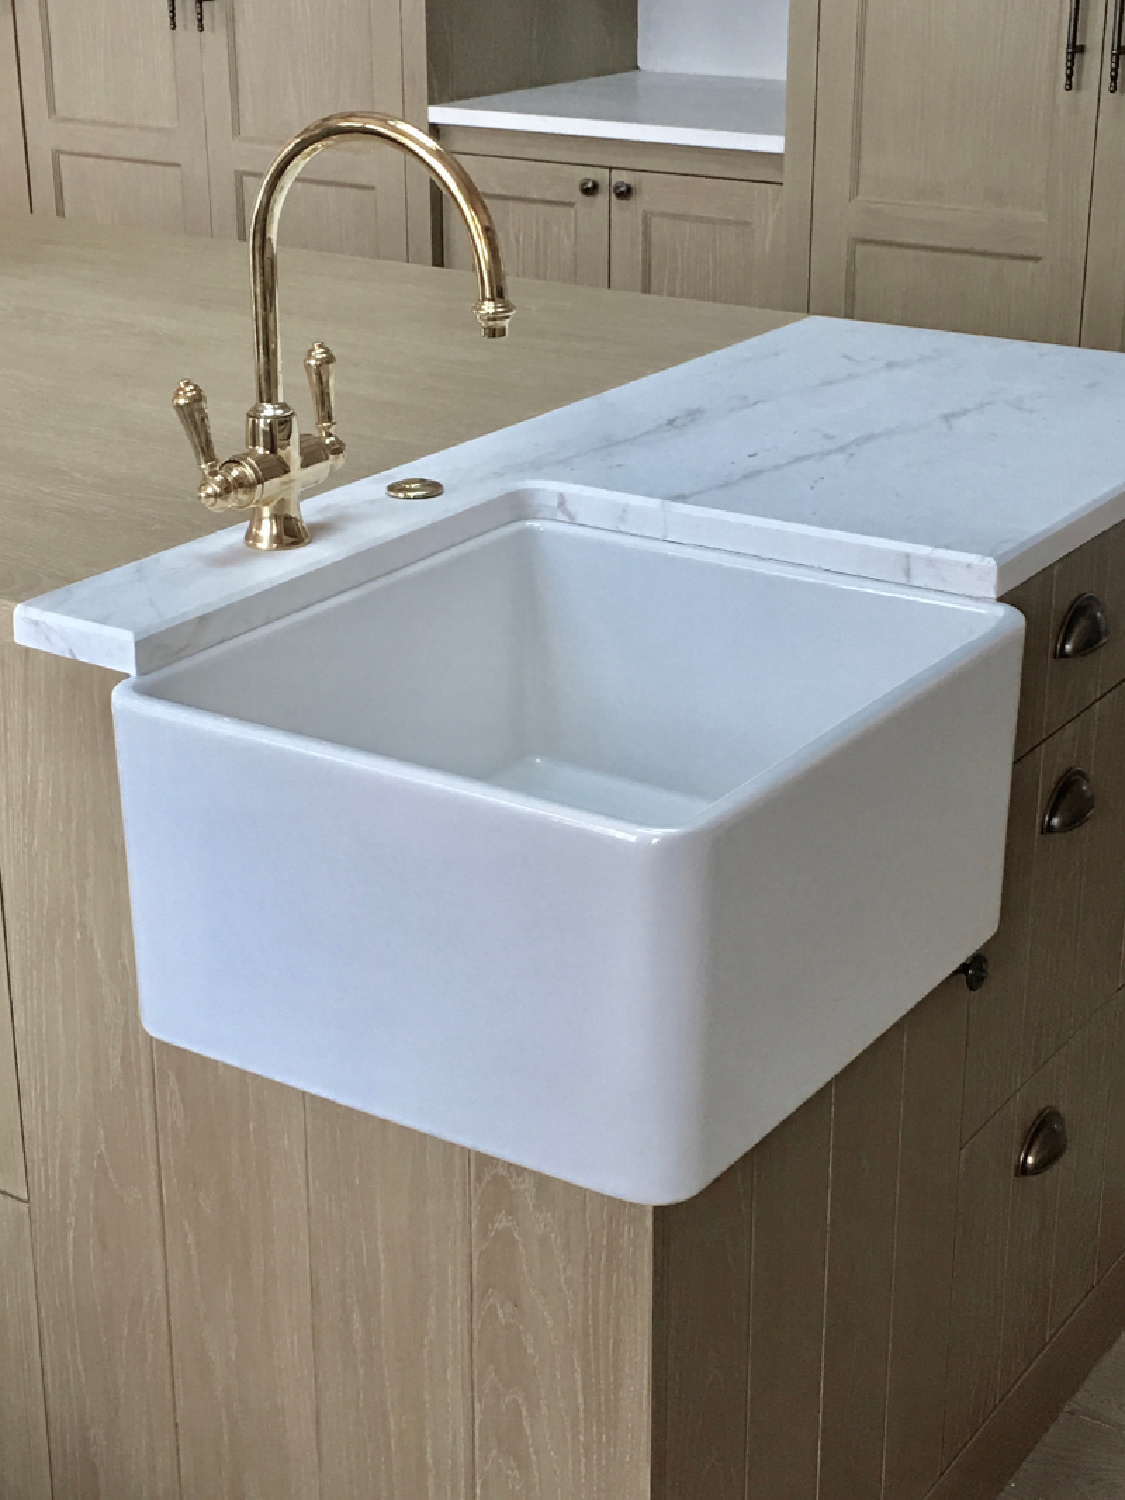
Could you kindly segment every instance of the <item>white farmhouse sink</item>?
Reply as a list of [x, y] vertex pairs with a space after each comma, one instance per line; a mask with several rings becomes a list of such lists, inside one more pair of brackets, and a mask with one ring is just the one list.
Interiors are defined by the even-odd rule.
[[510, 523], [116, 690], [114, 701], [143, 1021], [158, 1038], [625, 1199], [658, 1203], [694, 1194], [835, 1074], [989, 936], [997, 924], [1023, 625], [1009, 608], [550, 521]]

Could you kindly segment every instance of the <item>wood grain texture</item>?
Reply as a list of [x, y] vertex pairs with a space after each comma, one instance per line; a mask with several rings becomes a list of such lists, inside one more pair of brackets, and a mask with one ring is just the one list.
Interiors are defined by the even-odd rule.
[[1068, 1044], [1060, 1062], [1057, 1103], [1067, 1122], [1068, 1151], [1055, 1170], [1058, 1180], [1058, 1211], [1055, 1232], [1048, 1329], [1054, 1335], [1094, 1286], [1097, 1271], [1098, 1237], [1104, 1169], [1112, 1048], [1118, 1005], [1111, 1001], [1095, 1013]]
[[[968, 0], [933, 0], [904, 7], [893, 0], [850, 0], [822, 11], [818, 60], [814, 213], [810, 308], [817, 312], [1074, 343], [1079, 332], [1098, 95], [1086, 77], [1069, 93], [1061, 85], [1067, 7], [1055, 0], [981, 7]], [[1096, 7], [1085, 14], [1085, 40], [1091, 60], [1100, 54], [1105, 15]]]
[[52, 1500], [52, 1485], [48, 1449], [29, 1208], [24, 1204], [0, 1194], [0, 1493], [15, 1500]]
[[0, 845], [36, 1266], [52, 1466], [56, 1494], [77, 1500], [113, 1500], [124, 1494], [179, 1494], [150, 1045], [139, 1024], [108, 695], [113, 675], [8, 645], [0, 649], [0, 744], [6, 779], [0, 814]]
[[[3, 310], [0, 375], [38, 413], [39, 443], [9, 452], [0, 481], [0, 598], [13, 602], [216, 529], [216, 520], [196, 502], [191, 457], [169, 407], [176, 381], [192, 373], [207, 389], [216, 441], [224, 450], [241, 440], [245, 409], [253, 391], [250, 313], [244, 247], [225, 241], [154, 237], [31, 217], [0, 223], [0, 306]], [[348, 447], [348, 481], [393, 466], [790, 322], [788, 314], [647, 299], [549, 283], [514, 283], [518, 322], [505, 342], [480, 340], [472, 317], [473, 281], [466, 274], [289, 250], [281, 273], [282, 355], [291, 359], [319, 337], [331, 343], [338, 357], [337, 404]], [[67, 367], [81, 348], [84, 398], [78, 405], [57, 400], [58, 371]]]
[[1053, 592], [1053, 569], [1045, 568], [1005, 595], [1003, 600], [1024, 615], [1026, 627], [1014, 754], [1018, 760], [1045, 738], [1044, 724], [1046, 707], [1047, 677], [1053, 646], [1051, 623]]
[[0, 944], [0, 1192], [23, 1200], [27, 1199], [27, 1181], [24, 1154], [17, 1067], [8, 978], [6, 952]]
[[1106, 663], [1107, 646], [1086, 657], [1060, 658], [1054, 654], [1055, 643], [1070, 606], [1080, 595], [1092, 593], [1104, 602], [1107, 594], [1109, 554], [1107, 533], [1076, 549], [1058, 561], [1052, 569], [1052, 596], [1049, 627], [1050, 656], [1047, 663], [1044, 732], [1050, 734], [1076, 716], [1098, 698], [1102, 691], [1103, 666], [1109, 672], [1114, 661]]
[[492, 0], [485, 8], [471, 0], [428, 0], [426, 7], [430, 101], [436, 103], [614, 73], [637, 67], [637, 0]]
[[1031, 936], [1033, 870], [1039, 823], [1039, 787], [1041, 775], [1041, 755], [1033, 751], [1015, 764], [1011, 788], [1000, 923], [997, 932], [982, 948], [989, 962], [988, 982], [970, 996], [961, 1139], [966, 1142], [1017, 1089], [1021, 1080], [1022, 1038]]
[[88, 6], [80, 0], [14, 0], [32, 204], [36, 213], [85, 216], [105, 225], [138, 226], [204, 235], [212, 232], [199, 38], [193, 24], [169, 30], [167, 7], [142, 0], [115, 0], [113, 5]]
[[[494, 218], [504, 253], [506, 269], [514, 276], [607, 288], [609, 281], [610, 180], [608, 171], [587, 165], [563, 165], [496, 158], [461, 156], [462, 161], [485, 196]], [[445, 265], [465, 270], [473, 267], [468, 238], [457, 213], [447, 203], [445, 215]], [[592, 195], [581, 192], [581, 182], [592, 181], [597, 189]]]
[[0, 0], [0, 207], [6, 215], [30, 212], [30, 198], [27, 172], [17, 53], [13, 0]]
[[752, 1257], [754, 1152], [748, 1154], [691, 1201], [655, 1210], [653, 1292], [653, 1496], [666, 1500], [705, 1495], [712, 1500], [743, 1500], [745, 1486], [749, 1327]]
[[711, 180], [646, 172], [627, 174], [633, 192], [624, 200], [614, 199], [610, 211], [610, 287], [616, 289], [734, 304], [776, 307], [786, 303], [785, 240], [781, 188], [774, 184]]
[[1125, 1329], [1125, 1261], [1118, 1263], [1064, 1326], [942, 1476], [927, 1500], [976, 1500], [997, 1495], [1057, 1417], [1067, 1401], [1099, 1359]]
[[1011, 1134], [1006, 1174], [992, 1185], [998, 1196], [1006, 1191], [1010, 1197], [1007, 1247], [1004, 1259], [1004, 1298], [999, 1364], [999, 1394], [1004, 1395], [1047, 1343], [1061, 1174], [1055, 1169], [1034, 1177], [1016, 1177], [1014, 1168], [1031, 1125], [1044, 1108], [1058, 1103], [1062, 1095], [1063, 1059], [1057, 1056], [1041, 1069], [1018, 1093], [1011, 1109]]
[[817, 1492], [820, 1448], [820, 1415], [832, 1129], [833, 1088], [830, 1084], [780, 1125], [754, 1149], [754, 1239], [750, 1320], [750, 1358], [746, 1485], [746, 1500], [807, 1500]]
[[1125, 1432], [1066, 1410], [1021, 1467], [1005, 1491], [1005, 1500], [1106, 1500], [1125, 1491]]
[[1074, 987], [1073, 1023], [1080, 1024], [1117, 991], [1121, 980], [1123, 943], [1125, 936], [1125, 760], [1125, 686], [1119, 686], [1100, 699], [1093, 711], [1095, 724], [1090, 773], [1096, 796], [1096, 815], [1087, 832]]
[[173, 1354], [182, 1491], [186, 1500], [205, 1500], [217, 1494], [318, 1496], [318, 1479], [303, 1102], [297, 1091], [159, 1043], [154, 1043]]
[[943, 1466], [948, 1467], [986, 1420], [998, 1401], [999, 1356], [1004, 1300], [1006, 1245], [1009, 1237], [1011, 1153], [1014, 1108], [1010, 1104], [998, 1112], [961, 1150], [943, 1446]]
[[473, 1345], [477, 1500], [647, 1500], [650, 1495], [650, 1390], [653, 1211], [614, 1200], [474, 1153], [473, 1162]]
[[469, 1153], [461, 1148], [310, 1096], [306, 1100], [313, 1309], [322, 1500], [469, 1500], [473, 1494], [471, 1385]]
[[1120, 211], [1119, 187], [1125, 167], [1125, 112], [1107, 106], [1118, 101], [1107, 93], [1109, 54], [1112, 43], [1112, 27], [1107, 29], [1102, 55], [1088, 59], [1092, 75], [1100, 74], [1104, 102], [1099, 114], [1097, 145], [1093, 163], [1092, 189], [1081, 341], [1086, 346], [1111, 350], [1125, 348], [1125, 218]]
[[1097, 1277], [1102, 1278], [1125, 1254], [1125, 1002], [1119, 994], [1114, 1003], [1109, 1066], [1110, 1085], [1108, 1098], [1104, 1169], [1097, 1260]]
[[883, 1462], [902, 1100], [905, 1025], [898, 1024], [871, 1046], [836, 1079], [825, 1313], [824, 1362], [821, 1425], [821, 1469], [817, 1500], [880, 1500], [883, 1484]]
[[910, 1012], [906, 1019], [894, 1245], [893, 1285], [889, 1339], [882, 1494], [885, 1500], [921, 1500], [941, 1474], [943, 1414], [952, 1302], [964, 1064], [970, 994], [961, 976], [953, 975]]

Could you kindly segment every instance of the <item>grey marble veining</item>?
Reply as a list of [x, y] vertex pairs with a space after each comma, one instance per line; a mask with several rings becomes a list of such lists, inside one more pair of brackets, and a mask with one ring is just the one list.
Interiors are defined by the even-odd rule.
[[[126, 671], [144, 671], [353, 585], [420, 546], [442, 545], [497, 521], [498, 510], [561, 518], [953, 592], [996, 597], [1125, 516], [1125, 355], [820, 318], [811, 318], [305, 502], [315, 541], [297, 553], [260, 556], [241, 547], [241, 525], [19, 606], [15, 634], [24, 643]], [[388, 479], [420, 471], [444, 481], [447, 494], [435, 502], [391, 502], [383, 493]]]

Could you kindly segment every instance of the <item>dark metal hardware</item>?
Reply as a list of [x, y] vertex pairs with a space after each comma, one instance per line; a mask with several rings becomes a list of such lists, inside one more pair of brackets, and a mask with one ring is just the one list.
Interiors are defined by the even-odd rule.
[[195, 9], [197, 30], [200, 34], [205, 32], [204, 4], [206, 0], [195, 0]]
[[1108, 92], [1115, 94], [1118, 90], [1121, 63], [1125, 50], [1125, 0], [1116, 0], [1111, 37]]
[[629, 182], [622, 180], [618, 180], [613, 185], [612, 189], [614, 197], [622, 201], [628, 200], [633, 195], [633, 187]]
[[600, 190], [600, 185], [597, 179], [593, 178], [583, 178], [579, 184], [579, 191], [583, 196], [592, 197], [597, 196]]
[[977, 952], [959, 966], [955, 972], [964, 976], [967, 987], [971, 992], [975, 992], [982, 988], [989, 975], [989, 962], [987, 956], [981, 952]]
[[1045, 1172], [1065, 1154], [1068, 1144], [1066, 1124], [1062, 1114], [1056, 1107], [1051, 1106], [1042, 1110], [1032, 1123], [1024, 1140], [1017, 1163], [1016, 1175], [1022, 1177], [1036, 1176]]
[[1072, 91], [1074, 84], [1076, 58], [1085, 52], [1085, 45], [1078, 42], [1080, 19], [1080, 0], [1070, 0], [1070, 7], [1067, 30], [1065, 61], [1065, 72], [1064, 87], [1066, 91]]
[[168, 0], [168, 9], [170, 29], [174, 31], [177, 29], [177, 7], [176, 0]]
[[[1074, 659], [1090, 655], [1106, 644], [1110, 636], [1110, 624], [1104, 607], [1099, 599], [1090, 592], [1077, 596], [1068, 609], [1059, 630], [1054, 649], [1055, 658]], [[1120, 6], [1125, 0], [1118, 0]]]
[[1086, 773], [1076, 768], [1070, 768], [1060, 779], [1053, 790], [1043, 821], [1041, 831], [1045, 834], [1059, 834], [1072, 832], [1083, 826], [1093, 815], [1095, 808], [1095, 796], [1092, 784]]

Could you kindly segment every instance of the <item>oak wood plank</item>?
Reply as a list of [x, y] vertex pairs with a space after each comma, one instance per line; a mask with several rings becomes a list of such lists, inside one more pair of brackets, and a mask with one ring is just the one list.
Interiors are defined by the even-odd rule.
[[160, 1043], [154, 1043], [166, 1227], [170, 1310], [183, 1495], [198, 1500], [222, 1494], [318, 1496], [318, 1486], [303, 1102], [298, 1091]]
[[48, 1449], [29, 1207], [0, 1193], [0, 1492], [17, 1500], [51, 1500], [52, 1486]]
[[1020, 611], [1025, 617], [1026, 628], [1014, 755], [1021, 758], [1045, 737], [1047, 675], [1051, 658], [1052, 643], [1050, 629], [1053, 592], [1053, 569], [1048, 567], [1037, 573], [1004, 596], [1003, 601]]
[[1125, 685], [1120, 685], [1101, 698], [1093, 712], [1095, 725], [1090, 774], [1096, 797], [1095, 814], [1085, 832], [1087, 846], [1083, 876], [1075, 982], [1073, 1022], [1076, 1026], [1112, 997], [1119, 987], [1125, 931]]
[[1044, 1107], [1058, 1104], [1062, 1097], [1063, 1057], [1055, 1057], [1021, 1088], [1013, 1104], [1010, 1150], [1005, 1176], [994, 1184], [994, 1192], [1009, 1192], [1011, 1202], [1004, 1282], [1004, 1299], [999, 1371], [999, 1393], [1004, 1394], [1043, 1348], [1048, 1338], [1055, 1240], [1060, 1193], [1060, 1171], [1056, 1168], [1035, 1177], [1016, 1177], [1015, 1166], [1030, 1126]]
[[910, 1012], [906, 1020], [901, 1137], [899, 1147], [893, 1286], [884, 1452], [883, 1500], [920, 1500], [940, 1476], [942, 1464], [943, 1412], [953, 1286], [961, 1112], [969, 994], [962, 976], [953, 975]]
[[139, 1024], [109, 698], [113, 674], [7, 645], [0, 649], [0, 757], [5, 768], [5, 792], [0, 809], [0, 850], [35, 1255], [52, 1468], [56, 1493], [74, 1500], [113, 1500], [120, 1495], [179, 1495], [150, 1043]]
[[1125, 1254], [1125, 995], [1119, 993], [1114, 1003], [1109, 1070], [1110, 1086], [1108, 1101], [1104, 1167], [1096, 1275], [1101, 1279]]
[[806, 1500], [816, 1493], [819, 1468], [821, 1391], [832, 1126], [833, 1088], [829, 1084], [779, 1126], [754, 1149], [754, 1238], [750, 1319], [750, 1358], [746, 1485], [747, 1500]]
[[960, 1151], [958, 1206], [943, 1443], [943, 1465], [947, 1467], [982, 1425], [998, 1401], [999, 1361], [1011, 1194], [1008, 1190], [1011, 1163], [1014, 1105], [1010, 1103], [995, 1114]]
[[306, 1098], [313, 1314], [322, 1500], [469, 1500], [473, 1493], [472, 1448], [469, 1154], [465, 1149], [311, 1096]]
[[983, 947], [990, 968], [987, 982], [970, 996], [962, 1126], [962, 1141], [968, 1141], [1017, 1089], [1021, 1081], [1022, 1037], [1031, 935], [1033, 869], [1039, 821], [1040, 752], [1031, 752], [1014, 765], [1010, 799], [1000, 924], [996, 933]]
[[1066, 1121], [1069, 1150], [1053, 1170], [1058, 1179], [1058, 1206], [1048, 1330], [1055, 1334], [1093, 1287], [1097, 1270], [1098, 1236], [1104, 1168], [1113, 1036], [1118, 1008], [1112, 1001], [1098, 1010], [1069, 1042], [1062, 1056], [1058, 1088], [1058, 1104]]
[[1054, 656], [1055, 642], [1070, 606], [1081, 594], [1092, 593], [1104, 600], [1107, 591], [1109, 552], [1106, 534], [1101, 534], [1064, 556], [1051, 568], [1052, 586], [1048, 644], [1050, 651], [1047, 672], [1044, 733], [1049, 735], [1076, 716], [1097, 699], [1102, 691], [1102, 671], [1105, 660], [1105, 648], [1085, 657], [1061, 658]]
[[0, 1192], [26, 1200], [27, 1186], [19, 1096], [17, 1065], [5, 945], [0, 941]]
[[712, 1500], [743, 1500], [745, 1486], [749, 1328], [752, 1246], [753, 1153], [749, 1153], [699, 1194], [686, 1202], [655, 1210], [653, 1308], [653, 1496], [708, 1496]]
[[650, 1388], [652, 1265], [652, 1210], [612, 1199], [473, 1153], [473, 1343], [477, 1500], [650, 1500]]
[[834, 1082], [834, 1126], [826, 1291], [819, 1500], [878, 1500], [882, 1493], [884, 1440], [903, 1080], [905, 1024], [899, 1023], [868, 1048]]

